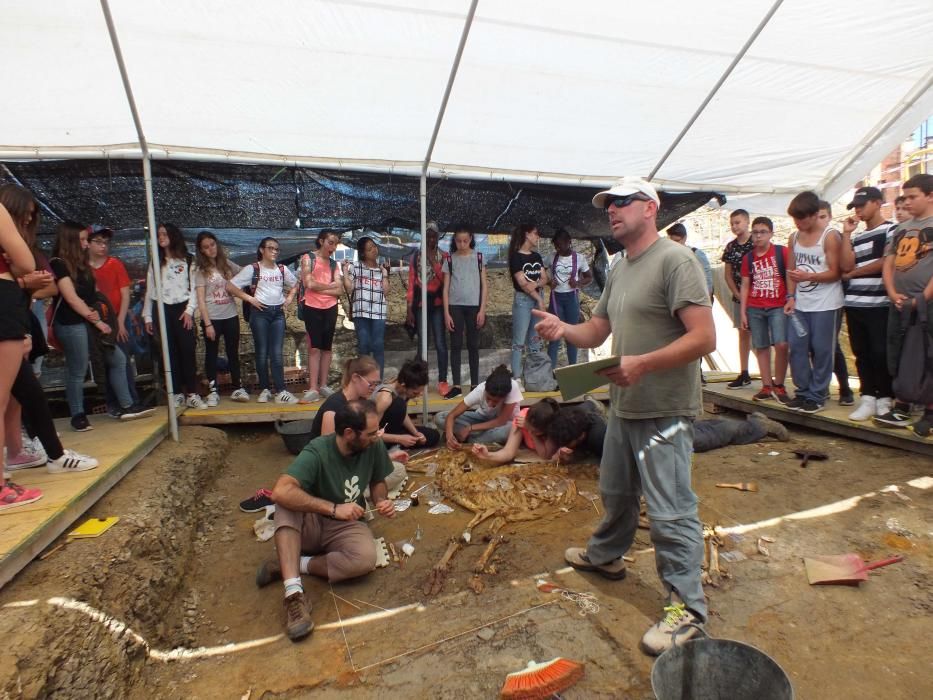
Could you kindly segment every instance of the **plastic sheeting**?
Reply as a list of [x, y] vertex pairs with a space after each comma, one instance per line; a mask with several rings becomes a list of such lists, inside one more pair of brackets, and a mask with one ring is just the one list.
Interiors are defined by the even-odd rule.
[[[109, 1], [146, 134], [157, 158], [212, 158], [254, 162], [265, 158], [311, 166], [415, 174], [423, 160], [469, 3], [465, 0], [272, 0], [262, 3], [237, 0]], [[773, 5], [773, 0], [663, 0], [646, 3], [511, 0], [507, 2], [480, 2], [432, 159], [432, 173], [513, 181], [544, 178], [564, 184], [590, 184], [624, 175], [646, 175], [654, 169]], [[754, 210], [759, 201], [773, 210], [796, 190], [813, 187], [830, 199], [847, 190], [933, 111], [933, 54], [922, 32], [933, 25], [933, 2], [914, 0], [885, 4], [863, 0], [785, 0], [654, 178], [669, 190], [746, 194], [742, 204]], [[0, 52], [9, 104], [0, 113], [0, 156], [138, 156], [139, 150], [99, 4], [96, 0], [4, 2]]]
[[[419, 179], [414, 177], [227, 164], [166, 163], [157, 161], [153, 165], [153, 188], [158, 220], [172, 222], [186, 229], [211, 228], [277, 229], [318, 228], [387, 230], [390, 226], [419, 230]], [[577, 238], [610, 237], [605, 214], [591, 206], [594, 189], [486, 181], [431, 180], [428, 186], [428, 217], [437, 221], [445, 231], [461, 221], [471, 225], [475, 232], [509, 232], [520, 222], [534, 220], [546, 235], [563, 226]], [[6, 163], [0, 171], [0, 181], [14, 181], [35, 193], [42, 209], [42, 231], [49, 233], [61, 219], [104, 224], [115, 229], [138, 229], [144, 227], [146, 214], [141, 170], [135, 161], [81, 161]], [[658, 225], [663, 227], [709, 202], [711, 193], [663, 193]]]

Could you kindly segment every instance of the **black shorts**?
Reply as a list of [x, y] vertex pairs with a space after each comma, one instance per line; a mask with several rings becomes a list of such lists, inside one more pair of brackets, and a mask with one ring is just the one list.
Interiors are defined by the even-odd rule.
[[29, 320], [29, 312], [27, 297], [16, 281], [0, 278], [0, 330], [0, 341], [13, 340], [22, 340], [30, 333], [31, 327]]
[[310, 340], [311, 348], [323, 351], [331, 351], [338, 314], [337, 304], [327, 309], [321, 309], [313, 307], [305, 306], [303, 310], [303, 318], [306, 330]]

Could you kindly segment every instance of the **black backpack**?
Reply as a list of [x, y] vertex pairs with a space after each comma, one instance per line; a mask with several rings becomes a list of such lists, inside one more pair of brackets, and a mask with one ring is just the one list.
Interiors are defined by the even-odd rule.
[[912, 310], [907, 303], [901, 312], [901, 323], [905, 332], [896, 375], [893, 381], [894, 394], [899, 401], [927, 405], [933, 403], [933, 348], [928, 329], [927, 303], [922, 294], [915, 296], [916, 308]]
[[[786, 282], [786, 259], [785, 246], [777, 244], [775, 244], [775, 258], [778, 272], [782, 279]], [[754, 276], [754, 250], [747, 252], [745, 258], [749, 268], [749, 277], [750, 285], [753, 284]], [[694, 252], [697, 250], [694, 248]]]

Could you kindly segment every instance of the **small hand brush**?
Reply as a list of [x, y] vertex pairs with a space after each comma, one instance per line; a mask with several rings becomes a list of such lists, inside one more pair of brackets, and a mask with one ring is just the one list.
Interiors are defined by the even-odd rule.
[[743, 482], [741, 483], [717, 483], [715, 487], [724, 488], [732, 488], [741, 491], [754, 492], [758, 492], [759, 489], [757, 483], [751, 482]]
[[558, 657], [548, 662], [538, 663], [530, 662], [526, 668], [520, 671], [508, 674], [500, 693], [500, 700], [543, 700], [570, 687], [581, 679], [584, 673], [584, 666], [579, 663]]

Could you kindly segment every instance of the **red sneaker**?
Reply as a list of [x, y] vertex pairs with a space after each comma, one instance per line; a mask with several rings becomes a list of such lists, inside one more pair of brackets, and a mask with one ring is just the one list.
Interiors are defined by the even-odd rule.
[[42, 492], [38, 489], [30, 489], [19, 486], [8, 480], [3, 485], [0, 489], [0, 511], [18, 506], [25, 505], [39, 500], [42, 496]]
[[791, 400], [787, 393], [784, 385], [773, 385], [772, 390], [772, 394], [773, 398], [783, 405], [787, 405]]
[[448, 392], [449, 394], [450, 388], [450, 384], [446, 381], [440, 381], [437, 386], [438, 393], [441, 397], [445, 397]]
[[763, 386], [762, 389], [753, 396], [753, 401], [759, 401], [768, 400], [773, 398], [773, 387], [769, 386]]

